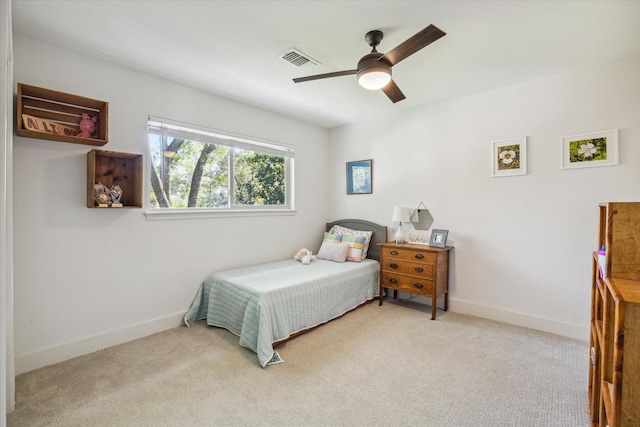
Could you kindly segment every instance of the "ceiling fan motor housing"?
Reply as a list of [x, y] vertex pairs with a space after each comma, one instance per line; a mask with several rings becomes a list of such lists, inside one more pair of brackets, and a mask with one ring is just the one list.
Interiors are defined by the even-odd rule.
[[372, 73], [382, 73], [389, 76], [387, 81], [391, 80], [391, 65], [387, 61], [378, 59], [384, 55], [381, 53], [373, 52], [361, 58], [357, 66], [357, 78], [361, 85], [370, 90], [379, 89], [380, 87], [370, 87], [362, 81], [363, 76]]
[[391, 64], [384, 60], [379, 60], [384, 54], [377, 52], [373, 52], [366, 55], [359, 60], [357, 67], [358, 73], [362, 71], [367, 70], [374, 68], [378, 68], [391, 70]]

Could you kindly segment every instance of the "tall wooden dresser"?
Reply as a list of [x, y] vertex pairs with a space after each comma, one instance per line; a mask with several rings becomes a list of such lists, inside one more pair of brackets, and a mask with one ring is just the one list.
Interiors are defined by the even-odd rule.
[[604, 203], [599, 205], [599, 220], [598, 243], [600, 248], [604, 248], [605, 255], [594, 251], [592, 262], [592, 289], [589, 382], [589, 398], [592, 426], [640, 426], [640, 202], [623, 203]]

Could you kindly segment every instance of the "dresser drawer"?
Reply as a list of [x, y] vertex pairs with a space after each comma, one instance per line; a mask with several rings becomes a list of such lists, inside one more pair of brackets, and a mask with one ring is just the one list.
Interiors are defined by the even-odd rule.
[[399, 273], [434, 280], [434, 265], [425, 263], [415, 263], [399, 260], [383, 258], [381, 267], [383, 271], [387, 271], [391, 273]]
[[433, 296], [435, 292], [435, 283], [431, 280], [392, 273], [386, 271], [382, 271], [380, 286], [406, 292], [428, 296]]
[[422, 251], [410, 248], [388, 247], [382, 247], [382, 256], [385, 261], [391, 262], [394, 260], [400, 260], [424, 263], [431, 264], [435, 264], [436, 260], [436, 254], [433, 252]]

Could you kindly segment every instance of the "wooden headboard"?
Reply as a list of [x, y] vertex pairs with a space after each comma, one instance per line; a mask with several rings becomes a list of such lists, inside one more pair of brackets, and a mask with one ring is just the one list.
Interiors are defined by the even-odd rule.
[[345, 219], [332, 222], [326, 224], [326, 229], [327, 233], [334, 225], [337, 225], [355, 230], [367, 231], [371, 231], [373, 232], [368, 252], [366, 257], [380, 261], [380, 248], [377, 243], [382, 243], [387, 241], [387, 226], [379, 225], [365, 220], [355, 219]]

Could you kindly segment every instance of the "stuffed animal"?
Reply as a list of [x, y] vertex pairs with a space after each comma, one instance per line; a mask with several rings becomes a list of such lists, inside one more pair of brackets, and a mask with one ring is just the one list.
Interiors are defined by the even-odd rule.
[[80, 132], [75, 136], [83, 138], [91, 138], [93, 133], [95, 132], [95, 124], [97, 121], [97, 117], [90, 118], [88, 114], [82, 112], [82, 118], [79, 123]]
[[302, 264], [306, 265], [310, 264], [311, 261], [316, 259], [316, 256], [313, 255], [311, 251], [305, 248], [303, 248], [298, 251], [294, 257], [294, 260], [299, 260]]

